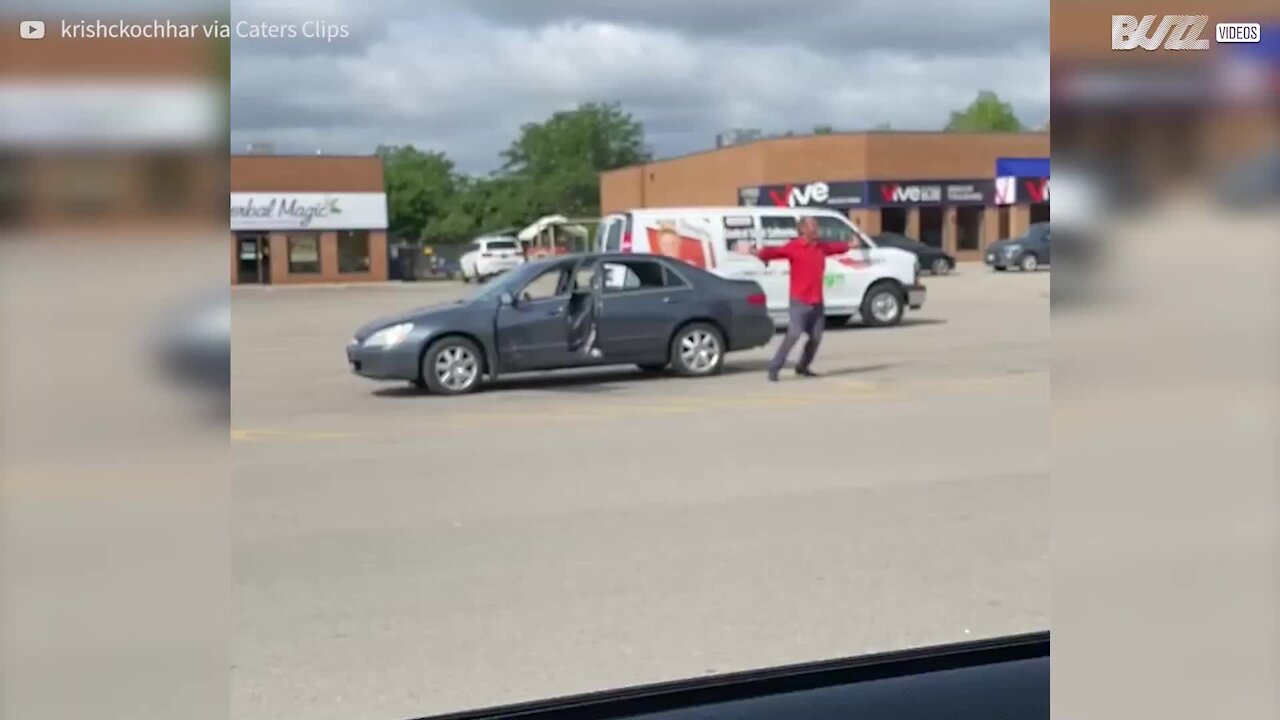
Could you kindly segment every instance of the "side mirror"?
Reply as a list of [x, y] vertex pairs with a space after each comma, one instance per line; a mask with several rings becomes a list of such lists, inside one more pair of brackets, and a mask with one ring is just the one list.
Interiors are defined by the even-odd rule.
[[514, 306], [516, 303], [516, 298], [511, 292], [503, 292], [499, 297], [499, 303], [504, 306]]

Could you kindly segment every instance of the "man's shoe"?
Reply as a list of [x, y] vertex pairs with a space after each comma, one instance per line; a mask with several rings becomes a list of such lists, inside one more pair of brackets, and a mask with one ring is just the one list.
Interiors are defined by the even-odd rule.
[[795, 371], [798, 376], [813, 378], [820, 377], [819, 374], [807, 368], [802, 369], [798, 368]]
[[769, 371], [767, 375], [768, 381], [773, 382], [778, 382], [779, 378], [779, 374], [775, 371]]

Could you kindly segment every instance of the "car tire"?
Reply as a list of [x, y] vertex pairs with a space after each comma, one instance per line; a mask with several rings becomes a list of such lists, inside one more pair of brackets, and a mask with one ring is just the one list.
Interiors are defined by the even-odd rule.
[[694, 322], [680, 328], [675, 334], [670, 345], [670, 366], [676, 374], [685, 377], [701, 377], [714, 375], [720, 372], [724, 362], [725, 348], [724, 336], [716, 327], [708, 323]]
[[950, 273], [952, 269], [950, 261], [945, 258], [937, 258], [930, 264], [930, 273], [935, 276], [946, 275]]
[[1024, 272], [1033, 272], [1037, 270], [1039, 266], [1038, 257], [1033, 253], [1027, 253], [1019, 260], [1018, 267]]
[[993, 270], [996, 272], [1004, 272], [1008, 269], [1007, 268], [1003, 266], [993, 266]]
[[852, 318], [852, 315], [848, 314], [841, 314], [839, 315], [827, 315], [824, 319], [826, 327], [842, 327], [847, 325]]
[[905, 311], [905, 299], [902, 290], [895, 284], [884, 282], [872, 286], [868, 291], [862, 302], [861, 311], [862, 322], [868, 326], [879, 327], [886, 327], [898, 325], [901, 321]]
[[423, 354], [420, 369], [420, 379], [431, 393], [443, 395], [458, 395], [474, 392], [481, 385], [484, 369], [483, 354], [475, 343], [463, 337], [454, 335], [434, 341]]

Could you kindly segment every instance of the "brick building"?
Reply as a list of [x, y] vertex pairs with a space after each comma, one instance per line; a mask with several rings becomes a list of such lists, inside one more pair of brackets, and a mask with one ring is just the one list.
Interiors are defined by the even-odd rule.
[[601, 210], [605, 213], [636, 207], [734, 205], [822, 206], [843, 210], [868, 233], [887, 231], [901, 232], [951, 252], [962, 260], [977, 260], [987, 244], [1024, 231], [1032, 222], [1049, 219], [1048, 173], [1050, 144], [1048, 132], [1002, 133], [870, 132], [773, 138], [610, 171], [601, 175]]
[[327, 282], [379, 281], [388, 279], [387, 210], [382, 161], [378, 156], [310, 156], [242, 155], [230, 158], [230, 246], [232, 282], [284, 284]]

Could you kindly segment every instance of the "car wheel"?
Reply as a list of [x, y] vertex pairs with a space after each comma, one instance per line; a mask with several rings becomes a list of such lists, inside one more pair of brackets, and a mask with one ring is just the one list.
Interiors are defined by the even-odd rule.
[[644, 363], [637, 366], [643, 373], [650, 374], [661, 374], [667, 369], [668, 365], [667, 363]]
[[902, 319], [905, 304], [902, 291], [895, 285], [887, 283], [882, 283], [871, 287], [863, 301], [861, 314], [863, 323], [872, 326], [880, 327], [897, 325]]
[[1033, 253], [1026, 253], [1021, 259], [1019, 263], [1020, 269], [1025, 272], [1031, 272], [1038, 269], [1038, 259]]
[[937, 258], [931, 263], [930, 270], [931, 274], [937, 276], [949, 274], [952, 269], [951, 263], [945, 258]]
[[824, 318], [826, 327], [841, 327], [847, 325], [852, 318], [852, 315], [848, 314], [841, 314], [839, 315], [829, 315]]
[[709, 376], [718, 373], [723, 366], [725, 347], [723, 336], [717, 328], [707, 323], [694, 322], [680, 329], [672, 340], [670, 348], [671, 367], [679, 375], [687, 377]]
[[468, 339], [458, 336], [448, 336], [433, 343], [423, 355], [421, 367], [421, 379], [432, 393], [444, 395], [458, 395], [472, 392], [480, 385], [483, 368], [482, 354], [479, 348]]
[[1006, 271], [1007, 268], [1003, 266], [993, 266], [993, 270], [997, 272], [1002, 272]]

